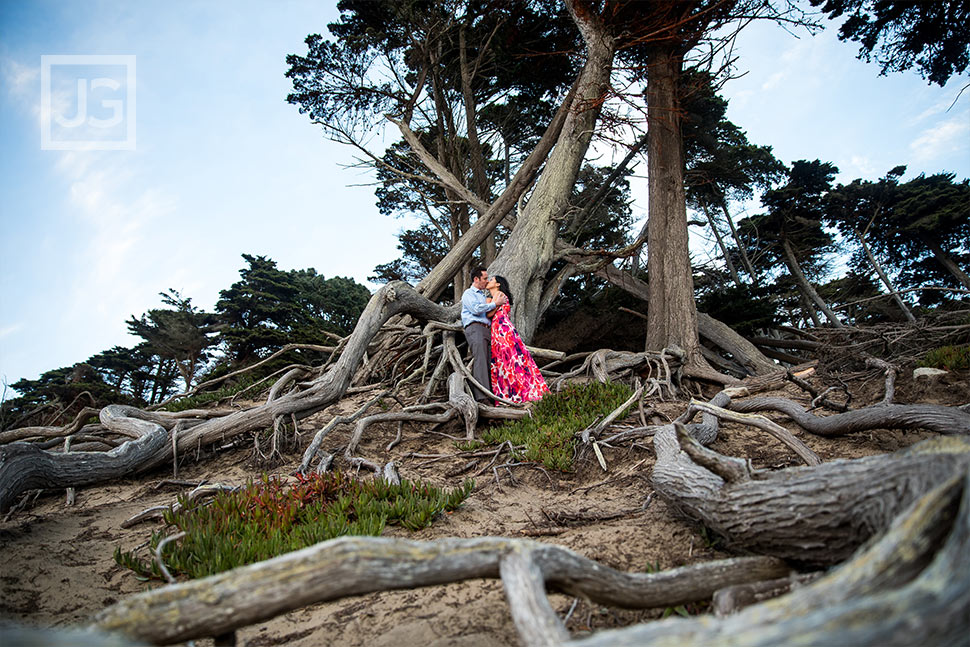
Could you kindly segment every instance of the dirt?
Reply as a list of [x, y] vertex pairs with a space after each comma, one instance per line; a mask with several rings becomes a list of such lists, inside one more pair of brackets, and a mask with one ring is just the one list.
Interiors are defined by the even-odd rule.
[[[592, 455], [580, 459], [573, 473], [550, 472], [530, 465], [477, 473], [475, 490], [461, 509], [438, 520], [431, 528], [413, 533], [394, 527], [385, 533], [425, 540], [444, 537], [531, 536], [553, 527], [549, 518], [560, 514], [573, 519], [548, 536], [537, 536], [536, 540], [562, 545], [611, 567], [631, 571], [671, 568], [730, 556], [713, 545], [699, 526], [675, 515], [659, 497], [651, 496], [652, 447], [648, 439], [635, 445], [603, 450], [609, 471], [604, 472]], [[93, 614], [123, 597], [161, 584], [142, 582], [112, 559], [115, 546], [129, 550], [146, 541], [161, 522], [146, 522], [125, 530], [121, 522], [149, 507], [171, 503], [186, 488], [166, 485], [172, 471], [160, 470], [145, 476], [77, 490], [75, 505], [66, 506], [64, 491], [45, 491], [22, 510], [0, 524], [0, 619], [33, 626], [72, 627], [86, 624]], [[499, 646], [518, 643], [499, 580], [476, 580], [422, 589], [376, 593], [304, 608], [238, 631], [239, 645], [341, 645]], [[358, 453], [376, 462], [396, 461], [403, 477], [454, 487], [477, 470], [446, 477], [468, 462], [445, 434], [462, 435], [458, 425], [431, 431], [406, 424], [403, 441], [390, 451], [385, 450], [398, 431], [396, 425], [370, 427]], [[879, 430], [837, 438], [814, 437], [791, 424], [783, 415], [768, 416], [788, 428], [826, 461], [896, 451], [935, 434]], [[186, 459], [180, 467], [179, 480], [239, 484], [261, 473], [253, 464], [251, 439], [233, 447]], [[799, 464], [796, 456], [765, 433], [728, 423], [712, 447], [723, 454], [748, 458], [758, 467], [778, 469]], [[573, 636], [661, 617], [665, 610], [627, 611], [603, 607], [555, 594], [551, 600]], [[895, 402], [961, 405], [970, 401], [970, 382], [967, 375], [952, 374], [918, 383], [904, 377], [897, 382]], [[853, 408], [882, 400], [883, 379], [874, 372], [847, 380]], [[368, 395], [345, 400], [300, 423], [302, 445], [333, 416], [353, 412]], [[344, 426], [328, 436], [323, 447], [333, 452], [346, 444], [352, 428]], [[685, 402], [651, 402], [658, 416], [672, 418], [683, 412]], [[763, 394], [785, 396], [807, 405], [812, 398], [791, 384], [781, 391]], [[299, 463], [300, 453], [296, 447], [276, 472], [291, 473]], [[689, 607], [691, 613], [704, 612], [703, 603]]]

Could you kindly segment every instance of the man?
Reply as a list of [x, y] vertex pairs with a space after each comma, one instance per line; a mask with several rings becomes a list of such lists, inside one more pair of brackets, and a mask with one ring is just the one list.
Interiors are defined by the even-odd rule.
[[[473, 360], [473, 376], [483, 386], [490, 389], [490, 334], [491, 328], [487, 313], [502, 305], [507, 301], [505, 295], [501, 294], [491, 303], [486, 302], [485, 287], [488, 282], [487, 270], [483, 267], [477, 267], [473, 272], [472, 284], [462, 295], [461, 319], [465, 335]], [[479, 402], [489, 402], [488, 396], [473, 384], [472, 389], [473, 397]]]

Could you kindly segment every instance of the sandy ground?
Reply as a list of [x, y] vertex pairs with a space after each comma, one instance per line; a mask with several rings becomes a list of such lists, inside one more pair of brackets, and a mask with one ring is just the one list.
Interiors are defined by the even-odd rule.
[[[526, 466], [493, 473], [490, 469], [476, 476], [476, 489], [463, 507], [416, 534], [394, 527], [387, 534], [423, 539], [498, 535], [518, 538], [550, 525], [546, 514], [569, 513], [579, 517], [619, 515], [608, 521], [574, 521], [559, 534], [537, 539], [561, 545], [620, 570], [643, 571], [656, 566], [662, 569], [729, 556], [709, 545], [695, 525], [676, 516], [659, 497], [651, 497], [650, 476], [655, 457], [650, 442], [603, 451], [610, 470], [605, 474], [592, 456], [583, 460], [573, 474], [552, 473]], [[93, 614], [123, 597], [161, 584], [143, 582], [112, 560], [116, 545], [129, 550], [145, 542], [161, 522], [148, 522], [124, 530], [121, 522], [148, 507], [171, 503], [184, 488], [165, 484], [172, 474], [163, 470], [142, 477], [78, 490], [76, 505], [66, 506], [64, 491], [42, 493], [25, 509], [0, 523], [0, 619], [33, 626], [73, 627], [86, 624]], [[500, 646], [518, 643], [499, 580], [477, 580], [424, 589], [376, 593], [304, 608], [239, 631], [240, 645], [340, 645]], [[403, 477], [454, 487], [471, 473], [445, 477], [468, 461], [455, 456], [433, 461], [413, 454], [456, 454], [450, 439], [407, 424], [403, 442], [389, 452], [385, 449], [396, 433], [396, 425], [369, 429], [359, 454], [379, 462], [396, 461]], [[826, 460], [892, 452], [934, 434], [880, 430], [834, 439], [814, 437], [791, 425], [784, 416], [772, 415]], [[179, 479], [237, 484], [262, 472], [251, 461], [251, 441], [185, 461], [180, 469]], [[750, 458], [756, 466], [774, 469], [797, 465], [797, 458], [777, 441], [754, 429], [727, 424], [713, 446], [719, 453]], [[573, 608], [566, 625], [573, 635], [659, 618], [663, 610], [625, 611], [593, 605], [555, 594], [551, 602], [563, 618]], [[970, 400], [967, 380], [952, 378], [930, 384], [898, 383], [896, 401], [962, 404]], [[301, 423], [303, 444], [333, 416], [354, 411], [363, 397], [342, 402]], [[859, 382], [854, 406], [879, 400], [881, 381]], [[333, 450], [346, 444], [351, 430], [347, 426], [328, 437], [324, 447]], [[660, 413], [673, 417], [682, 412], [685, 403], [653, 403]], [[275, 472], [288, 473], [298, 465], [300, 455], [295, 449]], [[790, 386], [782, 394], [806, 404], [809, 397]], [[439, 431], [460, 435], [458, 426]]]

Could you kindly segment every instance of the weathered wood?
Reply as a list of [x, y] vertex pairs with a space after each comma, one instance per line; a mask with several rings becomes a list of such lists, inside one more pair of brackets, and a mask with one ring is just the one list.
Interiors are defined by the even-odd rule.
[[970, 435], [970, 413], [954, 407], [926, 404], [889, 404], [869, 407], [822, 417], [806, 412], [798, 403], [782, 398], [759, 397], [732, 401], [729, 408], [735, 412], [777, 411], [787, 415], [802, 428], [813, 434], [830, 437], [877, 429], [899, 429], [906, 430], [923, 429], [943, 434], [955, 434]]
[[[956, 472], [970, 466], [970, 441], [956, 437], [931, 439], [895, 453], [850, 460], [836, 460], [811, 468], [793, 468], [756, 474], [746, 479], [739, 465], [737, 477], [729, 481], [694, 462], [680, 445], [673, 424], [653, 435], [657, 459], [653, 475], [654, 488], [669, 504], [723, 537], [728, 546], [808, 564], [825, 565], [841, 562], [863, 543], [884, 530], [905, 507]], [[692, 436], [704, 446], [716, 438], [716, 422], [690, 426]], [[722, 457], [726, 464], [739, 460]]]
[[541, 647], [559, 645], [569, 640], [569, 633], [552, 607], [546, 594], [542, 570], [532, 557], [532, 551], [522, 546], [515, 546], [500, 559], [500, 574], [511, 614], [522, 645]]
[[464, 422], [466, 431], [466, 439], [473, 440], [479, 413], [478, 409], [478, 405], [465, 389], [463, 376], [457, 372], [453, 372], [448, 379], [448, 389], [449, 397], [448, 402], [455, 410], [459, 412]]
[[965, 645], [970, 631], [970, 534], [970, 474], [963, 470], [913, 503], [891, 526], [881, 539], [860, 551], [853, 559], [817, 581], [780, 598], [750, 607], [738, 614], [720, 619], [703, 618], [673, 619], [617, 630], [600, 632], [585, 640], [568, 643], [574, 647], [624, 646], [687, 647], [728, 644], [740, 647], [775, 647], [779, 645], [850, 645], [861, 647], [928, 645]]
[[167, 644], [228, 632], [307, 605], [376, 591], [413, 588], [479, 578], [499, 578], [499, 562], [511, 549], [529, 549], [549, 588], [587, 598], [597, 603], [635, 608], [664, 607], [708, 598], [717, 590], [731, 584], [777, 578], [788, 574], [788, 567], [779, 560], [763, 557], [735, 558], [655, 573], [623, 573], [559, 547], [521, 539], [494, 538], [448, 539], [426, 542], [396, 538], [347, 536], [329, 541], [269, 560], [205, 578], [169, 586], [131, 596], [103, 610], [93, 620], [98, 629], [120, 632], [152, 643]]
[[60, 427], [42, 426], [23, 427], [0, 432], [0, 445], [35, 437], [44, 438], [58, 438], [70, 435], [80, 430], [89, 417], [98, 415], [99, 410], [91, 407], [84, 407], [75, 417], [73, 421]]
[[734, 585], [721, 590], [714, 594], [711, 605], [715, 615], [719, 617], [731, 615], [748, 606], [774, 598], [787, 593], [798, 587], [816, 580], [825, 573], [821, 571], [801, 574], [793, 573], [789, 577], [761, 582]]
[[154, 457], [166, 447], [169, 434], [161, 425], [137, 419], [127, 418], [120, 407], [112, 405], [102, 410], [102, 422], [115, 432], [123, 430], [137, 438], [106, 452], [82, 452], [62, 453], [42, 450], [26, 443], [12, 443], [0, 448], [0, 512], [6, 511], [20, 494], [30, 489], [79, 487], [130, 475], [152, 463]]

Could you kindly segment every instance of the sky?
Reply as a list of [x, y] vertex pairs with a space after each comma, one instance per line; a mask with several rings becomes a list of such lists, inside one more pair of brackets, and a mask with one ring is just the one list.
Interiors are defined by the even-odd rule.
[[[287, 104], [286, 54], [305, 53], [304, 38], [337, 19], [336, 1], [177, 0], [125, 2], [104, 0], [36, 1], [0, 0], [0, 377], [5, 385], [83, 360], [114, 345], [131, 346], [139, 341], [127, 333], [126, 319], [162, 305], [158, 293], [174, 287], [201, 308], [212, 309], [220, 291], [238, 279], [243, 253], [269, 256], [284, 270], [312, 267], [325, 277], [348, 276], [364, 284], [375, 266], [397, 258], [396, 233], [414, 223], [379, 215], [370, 173], [353, 167], [353, 152], [328, 140], [296, 107]], [[879, 77], [877, 66], [857, 60], [855, 46], [838, 42], [833, 24], [818, 36], [795, 36], [767, 22], [743, 30], [734, 51], [741, 77], [728, 82], [721, 93], [730, 101], [727, 117], [747, 132], [750, 142], [771, 146], [780, 160], [821, 159], [839, 166], [838, 182], [878, 178], [895, 165], [908, 164], [908, 176], [945, 171], [970, 178], [970, 90], [950, 108], [970, 77], [965, 74], [940, 89], [911, 72]], [[634, 215], [642, 218], [646, 207], [645, 184], [634, 183]]]

